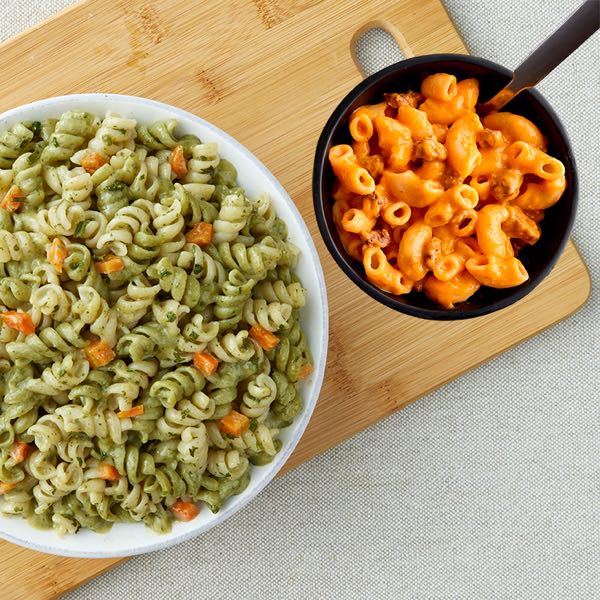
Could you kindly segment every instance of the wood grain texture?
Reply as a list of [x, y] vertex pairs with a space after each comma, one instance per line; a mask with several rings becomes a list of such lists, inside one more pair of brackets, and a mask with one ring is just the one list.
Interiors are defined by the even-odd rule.
[[[502, 312], [465, 322], [427, 322], [403, 316], [373, 301], [354, 286], [336, 266], [321, 243], [313, 213], [310, 186], [313, 153], [320, 130], [337, 102], [361, 79], [349, 52], [354, 33], [369, 23], [383, 23], [397, 29], [415, 54], [467, 51], [439, 0], [405, 0], [391, 3], [386, 0], [193, 0], [175, 3], [167, 0], [88, 0], [0, 46], [2, 58], [0, 111], [45, 97], [78, 92], [111, 92], [145, 96], [177, 105], [211, 121], [240, 140], [268, 166], [294, 199], [315, 239], [327, 279], [331, 316], [330, 352], [323, 391], [308, 430], [284, 470], [290, 469], [473, 367], [569, 315], [586, 301], [590, 287], [588, 274], [574, 246], [570, 243], [554, 271], [530, 296]], [[43, 555], [0, 541], [3, 558], [0, 575], [3, 586], [0, 598], [49, 600], [99, 574], [120, 560], [78, 560]], [[385, 339], [385, 355], [379, 351]]]

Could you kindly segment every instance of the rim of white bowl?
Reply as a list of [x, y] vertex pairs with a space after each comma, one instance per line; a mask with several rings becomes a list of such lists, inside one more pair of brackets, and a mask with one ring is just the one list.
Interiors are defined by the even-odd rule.
[[[70, 549], [66, 544], [68, 537], [62, 538], [56, 536], [57, 545], [47, 545], [15, 536], [2, 530], [2, 521], [11, 517], [0, 516], [0, 538], [17, 545], [41, 552], [60, 556], [80, 558], [114, 558], [132, 556], [164, 549], [196, 537], [222, 523], [230, 516], [240, 511], [264, 489], [281, 469], [299, 442], [309, 422], [321, 391], [326, 363], [328, 346], [328, 304], [325, 280], [319, 256], [307, 226], [293, 200], [272, 173], [252, 152], [228, 133], [197, 115], [167, 103], [132, 95], [101, 93], [83, 93], [50, 97], [10, 109], [0, 114], [0, 125], [23, 111], [42, 107], [46, 108], [70, 100], [81, 102], [97, 102], [102, 100], [115, 103], [134, 103], [167, 110], [174, 116], [194, 121], [214, 133], [216, 137], [225, 140], [250, 160], [265, 179], [269, 181], [292, 212], [303, 235], [305, 246], [301, 252], [307, 254], [313, 266], [318, 283], [322, 333], [318, 343], [320, 358], [311, 377], [312, 389], [309, 397], [303, 397], [303, 413], [289, 426], [294, 428], [293, 436], [268, 465], [269, 469], [256, 484], [251, 494], [244, 492], [229, 499], [227, 506], [214, 515], [214, 519], [202, 524], [194, 529], [179, 533], [155, 534], [157, 542], [139, 547], [134, 544], [129, 549], [88, 551], [79, 549]], [[146, 528], [142, 522], [122, 524], [128, 527]], [[36, 529], [23, 518], [23, 523], [29, 528]], [[107, 534], [98, 533], [100, 537]]]

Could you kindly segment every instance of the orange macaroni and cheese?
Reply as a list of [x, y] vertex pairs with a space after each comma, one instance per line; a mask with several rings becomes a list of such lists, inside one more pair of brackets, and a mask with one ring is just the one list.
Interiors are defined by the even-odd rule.
[[353, 143], [333, 146], [328, 155], [337, 180], [333, 192], [333, 217], [346, 250], [355, 259], [362, 262], [368, 279], [382, 290], [398, 295], [421, 290], [433, 301], [448, 309], [466, 300], [482, 286], [505, 288], [519, 285], [528, 279], [528, 273], [517, 256], [519, 248], [538, 241], [544, 210], [559, 200], [566, 186], [564, 164], [546, 153], [546, 140], [537, 127], [525, 117], [507, 112], [494, 112], [480, 119], [475, 109], [478, 97], [478, 82], [474, 78], [457, 81], [454, 75], [438, 73], [423, 79], [420, 92], [386, 94], [384, 102], [360, 107], [351, 114], [349, 128]]

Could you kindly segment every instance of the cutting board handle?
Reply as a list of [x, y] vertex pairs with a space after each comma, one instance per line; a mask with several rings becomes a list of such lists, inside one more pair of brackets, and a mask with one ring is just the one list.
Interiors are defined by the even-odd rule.
[[357, 68], [363, 77], [367, 76], [357, 56], [356, 51], [358, 40], [368, 31], [372, 29], [381, 29], [388, 33], [394, 40], [397, 44], [405, 59], [414, 57], [415, 53], [400, 30], [393, 24], [386, 20], [379, 19], [368, 22], [358, 29], [354, 34], [351, 40], [351, 52], [353, 60]]

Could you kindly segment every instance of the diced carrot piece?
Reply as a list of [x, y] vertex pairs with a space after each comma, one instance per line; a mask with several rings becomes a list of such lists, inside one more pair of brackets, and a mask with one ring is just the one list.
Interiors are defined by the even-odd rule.
[[171, 510], [175, 517], [177, 519], [181, 521], [190, 521], [194, 519], [199, 513], [199, 509], [197, 505], [193, 503], [179, 499], [172, 505]]
[[24, 198], [25, 195], [18, 186], [13, 185], [9, 189], [0, 203], [0, 208], [1, 208], [9, 212], [14, 212], [18, 210], [23, 203], [14, 199], [17, 198]]
[[180, 178], [187, 174], [188, 169], [184, 155], [184, 151], [182, 146], [176, 146], [171, 152], [169, 158], [169, 163], [171, 167], [173, 172], [177, 178]]
[[1, 482], [0, 480], [0, 495], [2, 495], [15, 488], [17, 484], [15, 483], [9, 483]]
[[195, 352], [193, 360], [195, 367], [200, 370], [203, 375], [208, 376], [212, 374], [216, 371], [219, 362], [217, 358], [210, 354], [205, 352]]
[[98, 466], [98, 478], [110, 481], [115, 481], [119, 480], [121, 476], [118, 471], [114, 466], [109, 463], [104, 462], [100, 462]]
[[102, 340], [97, 340], [87, 345], [84, 350], [87, 359], [90, 365], [90, 367], [95, 368], [101, 367], [109, 363], [114, 359], [116, 355], [115, 353], [106, 341]]
[[304, 364], [299, 370], [298, 374], [298, 378], [301, 379], [305, 378], [313, 372], [314, 368], [312, 365], [308, 364]]
[[27, 335], [34, 333], [36, 329], [30, 314], [26, 312], [7, 311], [0, 314], [0, 316], [7, 327], [21, 332]]
[[213, 225], [202, 221], [200, 221], [194, 225], [194, 226], [186, 235], [186, 239], [188, 242], [196, 244], [202, 247], [208, 246], [211, 243], [213, 234]]
[[11, 447], [10, 456], [15, 464], [23, 462], [27, 457], [32, 449], [28, 444], [20, 440], [16, 440]]
[[48, 262], [53, 265], [58, 273], [62, 273], [63, 269], [63, 264], [69, 253], [65, 246], [63, 242], [60, 238], [54, 238], [48, 250], [47, 255]]
[[87, 173], [92, 174], [101, 167], [107, 163], [107, 159], [101, 154], [94, 152], [88, 152], [81, 158], [81, 165]]
[[238, 436], [248, 430], [250, 423], [250, 419], [246, 416], [232, 409], [229, 414], [219, 419], [218, 426], [223, 433], [229, 434], [234, 436]]
[[95, 266], [96, 266], [97, 271], [103, 274], [107, 274], [119, 271], [124, 269], [125, 265], [123, 260], [119, 257], [115, 256], [109, 253], [102, 261], [96, 262]]
[[122, 418], [129, 418], [136, 417], [140, 416], [144, 414], [144, 405], [137, 405], [129, 409], [117, 412], [117, 417]]
[[250, 337], [256, 341], [265, 351], [269, 351], [275, 348], [279, 342], [279, 338], [272, 333], [268, 331], [260, 325], [255, 325], [250, 328], [249, 333]]

